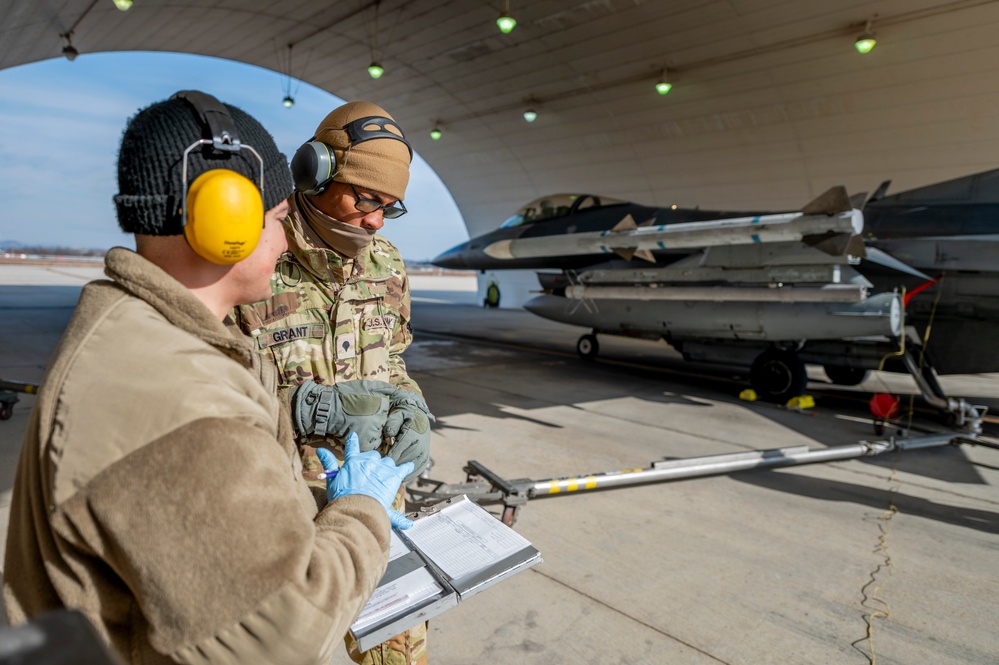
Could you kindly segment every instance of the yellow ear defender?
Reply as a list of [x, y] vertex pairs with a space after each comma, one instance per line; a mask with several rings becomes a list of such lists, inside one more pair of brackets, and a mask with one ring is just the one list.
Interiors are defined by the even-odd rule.
[[264, 209], [261, 193], [253, 182], [241, 174], [225, 169], [213, 169], [203, 173], [194, 180], [187, 192], [184, 234], [191, 248], [202, 257], [216, 264], [227, 265], [235, 263], [249, 256], [258, 244], [263, 229]]
[[[200, 139], [188, 146], [183, 155], [182, 185], [185, 193], [181, 212], [185, 238], [192, 249], [199, 255], [207, 260], [220, 265], [231, 265], [249, 256], [257, 246], [264, 227], [264, 165], [263, 158], [252, 146], [241, 143], [236, 133], [234, 122], [225, 106], [212, 96], [198, 91], [180, 91], [173, 98], [185, 99], [197, 110], [202, 123], [211, 133], [212, 139]], [[260, 175], [259, 185], [236, 171], [223, 168], [212, 169], [202, 173], [188, 186], [188, 157], [192, 151], [209, 145], [214, 153], [235, 155], [244, 151], [251, 153], [259, 163]]]

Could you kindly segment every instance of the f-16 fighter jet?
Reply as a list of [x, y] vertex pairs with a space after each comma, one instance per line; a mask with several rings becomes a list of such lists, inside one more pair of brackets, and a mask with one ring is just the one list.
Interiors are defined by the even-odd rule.
[[[999, 169], [887, 196], [887, 181], [865, 203], [863, 194], [850, 198], [843, 187], [832, 188], [797, 211], [776, 213], [764, 211], [733, 212], [678, 208], [656, 208], [584, 193], [546, 196], [527, 204], [495, 231], [477, 237], [438, 256], [433, 262], [440, 267], [483, 270], [538, 269], [543, 293], [525, 303], [525, 309], [545, 318], [592, 329], [578, 340], [577, 351], [586, 358], [598, 354], [597, 334], [609, 334], [666, 340], [689, 360], [748, 366], [753, 387], [762, 398], [782, 402], [804, 392], [806, 362], [823, 365], [832, 382], [849, 385], [861, 382], [868, 370], [881, 367], [886, 354], [896, 354], [928, 394], [943, 397], [933, 373], [999, 372], [999, 243]], [[910, 366], [929, 328], [932, 332], [920, 366]]]

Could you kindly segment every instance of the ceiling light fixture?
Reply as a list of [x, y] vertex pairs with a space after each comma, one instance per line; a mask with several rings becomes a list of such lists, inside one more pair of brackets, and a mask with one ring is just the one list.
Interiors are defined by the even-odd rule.
[[506, 0], [505, 5], [505, 9], [501, 12], [500, 16], [496, 19], [496, 23], [500, 30], [504, 34], [509, 34], [516, 27], [517, 23], [516, 19], [513, 18], [509, 11], [509, 0]]
[[439, 123], [435, 123], [434, 127], [430, 133], [431, 138], [435, 141], [439, 140], [442, 136], [442, 132], [439, 126]]
[[667, 78], [666, 68], [663, 68], [659, 79], [655, 85], [655, 89], [659, 95], [665, 95], [670, 92], [672, 85]]
[[133, 5], [133, 0], [112, 0], [114, 4], [119, 10], [124, 12], [129, 10]]
[[867, 54], [874, 48], [877, 42], [876, 38], [876, 34], [873, 29], [873, 19], [869, 19], [866, 23], [864, 31], [856, 40], [854, 45], [857, 51], [862, 54]]
[[533, 123], [537, 118], [538, 114], [533, 108], [529, 108], [523, 112], [523, 116], [524, 120], [529, 123]]
[[[378, 44], [380, 35], [379, 24], [381, 0], [375, 0], [372, 4], [373, 8], [373, 20], [367, 25], [371, 61], [367, 69], [368, 73], [372, 79], [377, 80], [385, 73], [385, 69], [380, 63], [381, 58], [384, 54], [379, 48]], [[394, 32], [394, 25], [387, 38], [387, 42], [391, 44], [391, 33]]]
[[73, 46], [71, 40], [72, 32], [69, 32], [61, 36], [66, 39], [67, 44], [62, 48], [62, 54], [70, 61], [74, 61], [79, 54], [79, 51]]
[[[282, 104], [285, 108], [289, 109], [293, 108], [296, 102], [296, 96], [301, 85], [301, 79], [296, 79], [293, 75], [293, 48], [294, 44], [290, 43], [287, 46], [286, 59], [281, 63], [281, 54], [277, 53], [280, 65], [284, 72], [283, 90], [285, 94], [282, 100]], [[306, 61], [305, 66], [302, 70], [303, 74], [311, 58], [311, 51], [309, 57]]]
[[293, 107], [295, 102], [291, 90], [291, 78], [293, 50], [293, 44], [289, 43], [287, 47], [287, 59], [284, 80], [284, 89], [285, 95], [282, 101], [283, 106], [289, 109]]

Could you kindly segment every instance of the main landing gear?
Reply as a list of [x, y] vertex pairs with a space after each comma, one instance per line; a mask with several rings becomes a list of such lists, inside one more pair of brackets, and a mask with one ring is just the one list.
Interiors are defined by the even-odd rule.
[[592, 360], [599, 354], [599, 344], [595, 334], [590, 333], [582, 336], [578, 339], [576, 348], [578, 353], [583, 359]]
[[804, 363], [795, 351], [771, 348], [762, 352], [755, 360], [750, 369], [750, 383], [759, 398], [768, 401], [782, 404], [793, 398], [803, 394], [807, 383], [807, 377]]

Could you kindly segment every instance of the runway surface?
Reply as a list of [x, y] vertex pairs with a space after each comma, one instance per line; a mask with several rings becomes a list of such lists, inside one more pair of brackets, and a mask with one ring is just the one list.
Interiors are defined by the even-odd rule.
[[[872, 646], [878, 664], [999, 662], [999, 605], [999, 450], [965, 445], [875, 458], [705, 478], [533, 500], [521, 509], [515, 528], [543, 553], [544, 563], [473, 598], [432, 621], [429, 647], [434, 665], [467, 664], [692, 663], [870, 663]], [[405, 358], [436, 416], [432, 477], [449, 482], [463, 482], [465, 462], [475, 459], [506, 478], [546, 479], [649, 466], [655, 460], [801, 445], [818, 448], [874, 438], [866, 404], [873, 390], [915, 391], [908, 377], [886, 374], [849, 389], [828, 384], [820, 368], [808, 368], [817, 407], [804, 413], [737, 399], [748, 379], [737, 370], [687, 364], [665, 345], [601, 337], [601, 356], [595, 361], [580, 360], [573, 349], [582, 330], [547, 322], [522, 311], [485, 310], [475, 305], [474, 278], [413, 276], [415, 341]], [[0, 266], [0, 378], [38, 382], [83, 284], [101, 271], [91, 268]], [[33, 398], [23, 395], [11, 420], [0, 422], [0, 505], [8, 501], [20, 440]], [[942, 377], [948, 393], [999, 409], [999, 374]], [[920, 411], [914, 421], [927, 429], [939, 426], [930, 413]], [[987, 441], [996, 442], [996, 425], [989, 424]]]

